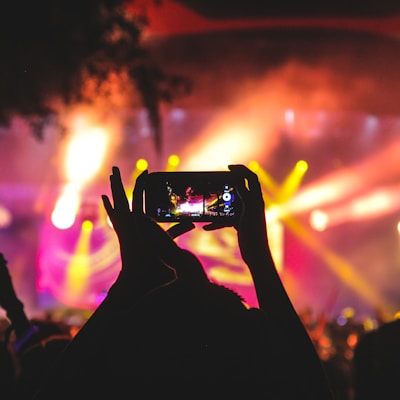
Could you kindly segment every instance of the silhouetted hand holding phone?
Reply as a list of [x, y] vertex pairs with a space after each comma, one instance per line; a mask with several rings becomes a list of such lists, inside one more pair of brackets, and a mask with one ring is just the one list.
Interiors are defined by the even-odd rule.
[[147, 171], [143, 171], [137, 179], [133, 193], [131, 206], [129, 205], [118, 168], [113, 166], [113, 172], [110, 179], [114, 207], [107, 195], [102, 196], [104, 206], [111, 221], [118, 237], [120, 246], [122, 265], [121, 275], [127, 275], [117, 280], [116, 285], [120, 281], [134, 285], [142, 294], [171, 280], [175, 279], [176, 267], [184, 273], [179, 266], [188, 261], [188, 253], [177, 246], [173, 239], [190, 230], [194, 229], [195, 225], [188, 220], [173, 226], [166, 232], [153, 220], [144, 214], [143, 207], [143, 193], [146, 185]]
[[[236, 227], [241, 254], [252, 274], [261, 310], [256, 308], [248, 309], [238, 294], [209, 280], [200, 262], [193, 253], [178, 246], [173, 238], [194, 228], [188, 219], [166, 231], [158, 223], [143, 213], [143, 193], [146, 188], [147, 170], [138, 177], [133, 194], [133, 204], [128, 204], [118, 167], [114, 167], [110, 180], [113, 201], [103, 195], [103, 202], [119, 240], [122, 267], [121, 272], [104, 301], [77, 335], [67, 350], [58, 370], [35, 400], [52, 398], [52, 388], [68, 383], [69, 394], [78, 388], [82, 399], [102, 393], [108, 389], [117, 390], [113, 382], [128, 383], [136, 388], [147, 382], [147, 388], [161, 387], [164, 395], [187, 393], [187, 384], [200, 389], [210, 384], [227, 394], [235, 394], [237, 382], [245, 383], [247, 395], [255, 394], [282, 400], [332, 400], [331, 394], [316, 352], [288, 297], [277, 272], [269, 249], [263, 199], [257, 176], [243, 165], [231, 165], [230, 170], [241, 182], [237, 188], [243, 204], [243, 212]], [[219, 229], [221, 225], [212, 224], [205, 226], [206, 230]]]

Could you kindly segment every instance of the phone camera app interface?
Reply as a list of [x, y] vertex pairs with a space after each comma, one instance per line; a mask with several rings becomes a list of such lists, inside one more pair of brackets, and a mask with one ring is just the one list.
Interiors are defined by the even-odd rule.
[[157, 207], [157, 213], [158, 217], [177, 219], [188, 217], [195, 220], [209, 219], [215, 217], [232, 217], [235, 215], [234, 208], [234, 188], [228, 184], [220, 184], [211, 182], [205, 183], [195, 183], [192, 185], [181, 185], [177, 182], [166, 181], [165, 186], [167, 197], [167, 202], [164, 207]]

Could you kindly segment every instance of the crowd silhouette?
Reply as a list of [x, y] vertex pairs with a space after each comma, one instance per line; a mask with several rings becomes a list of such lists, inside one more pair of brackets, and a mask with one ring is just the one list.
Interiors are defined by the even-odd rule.
[[[15, 292], [5, 256], [0, 253], [0, 305], [6, 312], [8, 323], [3, 330], [0, 350], [1, 396], [5, 399], [29, 399], [36, 400], [106, 398], [130, 398], [146, 392], [145, 398], [153, 398], [157, 395], [191, 397], [205, 393], [227, 398], [243, 393], [248, 398], [256, 397], [281, 400], [365, 400], [380, 398], [388, 399], [400, 373], [398, 329], [400, 323], [395, 322], [368, 334], [360, 335], [350, 372], [346, 374], [332, 362], [333, 357], [324, 358], [318, 351], [317, 341], [322, 340], [322, 332], [328, 324], [325, 319], [317, 325], [317, 334], [312, 332], [293, 306], [277, 271], [270, 251], [264, 205], [260, 184], [256, 174], [243, 165], [230, 165], [229, 169], [239, 183], [237, 190], [242, 204], [242, 212], [235, 226], [240, 254], [252, 277], [259, 306], [248, 308], [238, 294], [229, 288], [210, 281], [198, 257], [192, 252], [179, 246], [174, 239], [197, 227], [191, 222], [181, 222], [167, 230], [143, 213], [143, 193], [146, 187], [147, 170], [137, 178], [131, 204], [129, 204], [118, 166], [113, 168], [110, 177], [111, 198], [107, 195], [102, 196], [104, 207], [113, 225], [120, 247], [121, 271], [103, 301], [74, 336], [60, 321], [31, 319], [24, 313], [24, 306]], [[201, 227], [208, 231], [228, 228], [216, 222]]]
[[3, 253], [0, 253], [0, 305], [6, 313], [8, 324], [4, 324], [0, 346], [1, 360], [0, 358], [1, 371], [0, 380], [1, 398], [8, 399], [30, 399], [34, 394], [52, 368], [61, 353], [72, 338], [69, 328], [63, 322], [45, 318], [30, 318], [25, 314], [24, 305], [17, 295], [9, 271], [7, 261]]

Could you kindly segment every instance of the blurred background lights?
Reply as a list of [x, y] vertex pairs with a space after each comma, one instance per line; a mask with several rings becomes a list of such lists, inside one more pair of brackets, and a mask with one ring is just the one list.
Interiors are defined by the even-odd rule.
[[301, 173], [305, 173], [306, 172], [308, 168], [308, 164], [307, 162], [303, 160], [299, 160], [296, 164], [296, 170]]
[[274, 222], [278, 220], [280, 216], [280, 209], [278, 205], [276, 204], [272, 204], [268, 209], [266, 212], [266, 216], [267, 222], [268, 223]]
[[169, 156], [168, 161], [168, 165], [170, 165], [172, 167], [177, 167], [179, 164], [180, 160], [179, 156], [173, 154]]
[[289, 125], [293, 124], [295, 119], [295, 113], [293, 109], [288, 109], [286, 110], [284, 115], [286, 123]]
[[104, 157], [108, 142], [107, 132], [103, 128], [93, 127], [88, 129], [85, 131], [78, 131], [68, 145], [66, 160], [66, 173], [68, 181], [84, 183], [93, 177], [100, 167]]
[[314, 229], [318, 231], [324, 231], [326, 228], [328, 224], [329, 220], [327, 213], [324, 212], [320, 210], [314, 210], [310, 213], [310, 217], [309, 222], [313, 229]]
[[63, 195], [59, 197], [57, 201], [53, 211], [51, 215], [51, 220], [54, 226], [60, 229], [67, 229], [71, 227], [75, 222], [76, 216], [80, 202], [79, 197], [76, 192], [70, 191], [71, 192], [66, 191]]
[[10, 226], [12, 221], [12, 215], [10, 211], [5, 207], [1, 205], [0, 206], [0, 229], [2, 229], [6, 228]]
[[350, 319], [354, 318], [354, 317], [356, 313], [354, 308], [349, 306], [350, 307], [347, 307], [343, 308], [342, 313], [341, 313], [345, 318]]
[[87, 232], [91, 232], [93, 229], [93, 222], [89, 220], [84, 220], [82, 223], [82, 230], [86, 231]]
[[179, 122], [183, 121], [185, 119], [186, 115], [186, 114], [185, 110], [178, 108], [176, 108], [171, 111], [171, 117], [174, 121]]
[[253, 160], [249, 162], [248, 167], [252, 172], [257, 173], [258, 169], [259, 171], [260, 166], [258, 162]]
[[137, 170], [141, 171], [145, 171], [148, 167], [148, 161], [142, 158], [137, 160], [136, 165]]

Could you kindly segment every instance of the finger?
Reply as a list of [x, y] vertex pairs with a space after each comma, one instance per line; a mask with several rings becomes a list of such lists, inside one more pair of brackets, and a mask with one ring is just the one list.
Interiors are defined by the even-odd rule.
[[112, 169], [112, 175], [110, 176], [110, 180], [111, 188], [114, 204], [114, 209], [118, 209], [121, 211], [129, 211], [129, 204], [121, 178], [120, 171], [118, 167], [114, 166]]
[[103, 203], [103, 205], [107, 213], [111, 220], [113, 213], [114, 210], [111, 203], [110, 200], [107, 195], [103, 195], [101, 196]]
[[143, 203], [143, 195], [145, 188], [146, 183], [146, 179], [148, 175], [148, 170], [144, 170], [137, 178], [136, 180], [132, 198], [132, 210], [141, 214], [145, 213], [144, 212]]
[[183, 234], [195, 228], [195, 226], [193, 222], [189, 221], [185, 221], [174, 225], [167, 230], [167, 233], [174, 239]]
[[211, 231], [227, 227], [232, 226], [231, 224], [226, 224], [228, 223], [222, 221], [220, 222], [213, 222], [209, 224], [202, 226], [203, 230], [210, 231]]
[[246, 196], [248, 191], [248, 187], [246, 185], [246, 178], [247, 172], [246, 168], [242, 165], [229, 165], [228, 167], [231, 172], [235, 175], [235, 186], [240, 198], [244, 200]]
[[239, 176], [243, 179], [246, 179], [248, 182], [248, 188], [249, 190], [256, 189], [261, 186], [260, 185], [259, 180], [257, 174], [255, 173], [245, 166], [241, 164], [232, 164], [234, 165], [229, 165], [228, 168], [238, 176]]
[[245, 204], [251, 199], [253, 198], [262, 196], [261, 184], [260, 183], [257, 175], [252, 171], [243, 165], [239, 164], [234, 165], [229, 165], [228, 167], [238, 178], [237, 188], [239, 196], [240, 196]]

